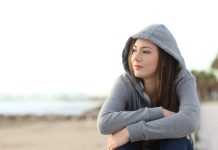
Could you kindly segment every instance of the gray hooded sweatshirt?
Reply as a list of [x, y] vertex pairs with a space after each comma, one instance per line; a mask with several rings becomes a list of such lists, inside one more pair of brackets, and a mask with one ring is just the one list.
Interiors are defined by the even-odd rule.
[[[195, 131], [199, 124], [200, 116], [200, 108], [196, 90], [196, 79], [186, 68], [185, 63], [173, 36], [165, 26], [160, 24], [156, 24], [148, 27], [129, 38], [124, 48], [122, 57], [125, 73], [118, 77], [114, 85], [110, 94], [104, 103], [98, 115], [97, 124], [98, 130], [103, 134], [112, 134], [126, 127], [130, 133], [130, 142], [174, 138], [180, 138], [189, 135]], [[134, 38], [145, 39], [155, 44], [165, 51], [177, 60], [180, 64], [181, 69], [176, 79], [176, 92], [179, 102], [179, 111], [171, 116], [164, 117], [162, 107], [153, 107], [152, 109], [149, 97], [144, 91], [143, 87], [130, 73], [128, 65], [128, 56], [131, 43]]]

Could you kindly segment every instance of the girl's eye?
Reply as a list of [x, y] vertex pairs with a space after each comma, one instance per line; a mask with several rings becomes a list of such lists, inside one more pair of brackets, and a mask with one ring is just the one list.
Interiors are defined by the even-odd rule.
[[152, 52], [149, 51], [143, 51], [143, 53], [148, 54]]
[[134, 49], [132, 49], [132, 53], [135, 52], [137, 51]]

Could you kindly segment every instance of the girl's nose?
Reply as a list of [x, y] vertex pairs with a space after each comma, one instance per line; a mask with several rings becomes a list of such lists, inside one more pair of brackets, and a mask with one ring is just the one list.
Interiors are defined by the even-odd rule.
[[141, 61], [141, 56], [140, 52], [136, 52], [135, 54], [135, 58], [133, 58], [137, 61]]

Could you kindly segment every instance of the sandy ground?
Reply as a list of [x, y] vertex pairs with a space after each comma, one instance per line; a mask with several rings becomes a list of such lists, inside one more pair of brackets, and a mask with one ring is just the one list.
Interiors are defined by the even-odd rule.
[[[96, 123], [96, 116], [98, 109], [95, 110], [87, 113], [85, 117], [81, 117], [76, 119], [65, 119], [56, 120], [49, 117], [42, 119], [25, 119], [21, 120], [17, 117], [10, 119], [4, 119], [0, 118], [0, 150], [107, 150], [107, 140], [108, 136], [103, 136], [97, 132]], [[218, 150], [218, 135], [216, 131], [217, 130], [218, 106], [218, 102], [214, 103], [207, 103], [201, 104], [201, 122], [198, 134], [200, 141], [195, 144], [198, 150]]]
[[96, 126], [96, 119], [89, 119], [87, 120], [78, 120], [46, 121], [33, 121], [23, 122], [19, 121], [19, 122], [14, 121], [4, 122], [0, 122], [0, 150], [102, 150], [106, 149], [107, 136], [100, 135], [97, 131]]
[[218, 150], [218, 134], [217, 130], [218, 120], [218, 101], [214, 102], [203, 103], [201, 106], [201, 119], [199, 131], [199, 140], [200, 140], [197, 144], [198, 150]]

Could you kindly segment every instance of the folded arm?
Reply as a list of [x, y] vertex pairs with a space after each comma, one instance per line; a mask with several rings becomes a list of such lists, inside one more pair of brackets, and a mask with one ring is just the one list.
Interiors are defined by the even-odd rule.
[[128, 125], [136, 123], [140, 121], [145, 121], [145, 122], [162, 118], [164, 117], [162, 107], [149, 108], [147, 107], [139, 109], [135, 111], [125, 111], [125, 109], [128, 104], [127, 105], [127, 100], [131, 98], [130, 96], [130, 92], [128, 88], [130, 88], [130, 85], [125, 85], [129, 83], [127, 83], [121, 78], [122, 77], [118, 78], [114, 86], [113, 87], [110, 95], [105, 102], [102, 107], [99, 113], [97, 121], [98, 130], [103, 134], [111, 134], [116, 132], [124, 128]]
[[194, 77], [186, 79], [178, 84], [177, 91], [180, 103], [179, 112], [164, 118], [163, 112], [161, 107], [153, 108], [144, 108], [134, 111], [124, 111], [127, 104], [128, 94], [125, 83], [121, 80], [119, 78], [114, 87], [110, 96], [103, 105], [98, 117], [97, 123], [98, 125], [98, 130], [103, 134], [111, 134], [121, 130], [126, 127], [127, 127], [130, 136], [130, 140], [133, 142], [136, 141], [158, 139], [177, 138], [183, 137], [192, 133], [195, 131], [199, 124], [200, 116], [200, 108], [196, 90], [196, 81]]
[[167, 117], [160, 119], [148, 122], [146, 122], [142, 120], [136, 123], [126, 126], [129, 132], [131, 142], [145, 140], [159, 139], [176, 138], [180, 138], [190, 134], [194, 132], [198, 126], [199, 125], [200, 115], [200, 108], [196, 90], [196, 83], [195, 78], [192, 78], [182, 82], [181, 83], [178, 87], [177, 92], [180, 102], [179, 112]]

